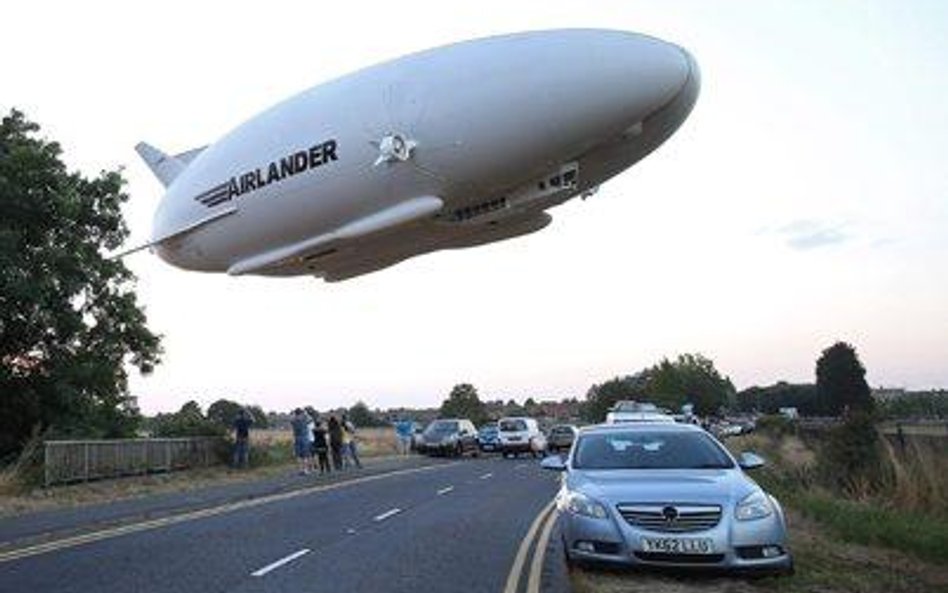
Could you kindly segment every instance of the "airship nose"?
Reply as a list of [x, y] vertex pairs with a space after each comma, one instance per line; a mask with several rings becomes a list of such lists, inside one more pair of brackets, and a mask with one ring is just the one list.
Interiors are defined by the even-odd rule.
[[621, 61], [625, 76], [624, 92], [627, 115], [640, 118], [648, 117], [673, 105], [680, 107], [687, 105], [685, 116], [695, 102], [700, 84], [700, 74], [694, 58], [684, 49], [671, 43], [645, 36], [629, 35], [624, 51], [616, 57]]

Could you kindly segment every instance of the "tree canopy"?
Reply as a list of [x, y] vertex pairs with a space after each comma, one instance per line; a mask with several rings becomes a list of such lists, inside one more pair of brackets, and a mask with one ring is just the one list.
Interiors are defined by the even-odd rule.
[[375, 412], [374, 412], [362, 401], [357, 401], [354, 405], [349, 408], [347, 412], [348, 418], [356, 427], [376, 427], [386, 425]]
[[601, 384], [595, 384], [587, 391], [586, 400], [581, 409], [581, 415], [585, 421], [596, 423], [604, 421], [607, 413], [618, 400], [643, 400], [647, 398], [646, 388], [649, 380], [648, 371], [643, 371], [634, 375], [614, 378]]
[[610, 408], [619, 400], [634, 400], [647, 401], [677, 411], [685, 403], [694, 404], [696, 413], [703, 415], [717, 414], [720, 408], [730, 406], [735, 398], [735, 389], [730, 380], [719, 373], [711, 360], [699, 354], [682, 354], [673, 361], [666, 359], [633, 375], [615, 378], [602, 384], [594, 385], [588, 390], [582, 413], [584, 419], [591, 422], [602, 422]]
[[647, 390], [653, 403], [676, 410], [686, 403], [694, 404], [695, 413], [704, 416], [717, 414], [721, 408], [730, 406], [735, 401], [735, 389], [729, 378], [721, 376], [711, 360], [699, 354], [683, 354], [673, 361], [665, 359], [650, 369]]
[[871, 391], [865, 378], [866, 371], [859, 359], [854, 347], [844, 342], [837, 343], [823, 351], [816, 364], [816, 377], [817, 395], [823, 412], [833, 415], [840, 415], [846, 410], [854, 411], [856, 410], [871, 411], [873, 406]]
[[0, 121], [0, 270], [0, 424], [0, 457], [17, 451], [35, 428], [50, 434], [105, 437], [127, 436], [137, 428], [138, 412], [128, 392], [126, 362], [147, 374], [159, 360], [160, 338], [147, 329], [145, 315], [133, 291], [134, 277], [121, 260], [108, 258], [105, 253], [117, 249], [129, 235], [120, 208], [128, 198], [123, 189], [125, 181], [119, 171], [104, 171], [92, 179], [66, 169], [59, 144], [38, 137], [39, 127], [14, 110]]
[[488, 420], [484, 403], [479, 398], [476, 388], [472, 384], [464, 383], [453, 386], [449, 396], [442, 403], [439, 414], [442, 418], [468, 418], [478, 426]]

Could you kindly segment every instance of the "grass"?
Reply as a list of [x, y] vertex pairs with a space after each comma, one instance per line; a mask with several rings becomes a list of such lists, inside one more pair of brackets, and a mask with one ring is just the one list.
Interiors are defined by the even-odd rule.
[[[234, 470], [224, 464], [203, 468], [94, 481], [44, 488], [39, 487], [37, 481], [21, 477], [30, 472], [22, 467], [23, 463], [14, 464], [0, 471], [0, 517], [57, 508], [99, 503], [163, 493], [195, 490], [211, 486], [262, 479], [283, 474], [294, 469], [291, 432], [280, 430], [253, 430], [251, 434], [250, 469]], [[397, 453], [397, 441], [392, 428], [367, 428], [358, 431], [359, 456], [363, 458], [383, 457]], [[30, 456], [20, 456], [24, 460]]]
[[814, 519], [843, 541], [869, 545], [883, 546], [912, 554], [922, 559], [948, 566], [948, 520], [930, 515], [897, 509], [881, 508], [870, 503], [850, 501], [831, 497], [826, 494], [800, 494], [793, 497], [790, 503], [808, 517]]

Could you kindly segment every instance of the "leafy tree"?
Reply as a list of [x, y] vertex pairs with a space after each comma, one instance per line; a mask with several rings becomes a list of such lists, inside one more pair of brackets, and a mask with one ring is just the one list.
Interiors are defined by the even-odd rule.
[[207, 419], [224, 427], [230, 427], [233, 423], [243, 406], [235, 401], [224, 399], [219, 399], [211, 404], [208, 408], [207, 413]]
[[773, 385], [765, 387], [754, 386], [746, 389], [737, 394], [737, 409], [743, 412], [758, 412], [768, 414], [777, 414], [782, 407], [795, 407], [801, 415], [811, 416], [820, 414], [815, 384], [793, 384], [781, 381]]
[[39, 127], [14, 109], [0, 123], [0, 339], [0, 457], [17, 451], [35, 428], [48, 434], [94, 437], [118, 437], [133, 434], [140, 418], [127, 386], [127, 362], [147, 374], [159, 360], [159, 338], [147, 329], [145, 316], [133, 291], [134, 277], [121, 260], [107, 258], [104, 254], [119, 247], [129, 234], [119, 208], [129, 197], [122, 191], [125, 183], [120, 171], [106, 171], [91, 179], [65, 169], [59, 144], [37, 137]]
[[674, 362], [665, 359], [650, 370], [648, 384], [646, 390], [652, 402], [677, 411], [685, 402], [694, 404], [696, 413], [703, 416], [717, 414], [720, 408], [729, 406], [735, 400], [735, 388], [729, 379], [720, 375], [711, 360], [699, 354], [682, 354]]
[[586, 400], [581, 408], [581, 415], [584, 420], [595, 423], [604, 422], [607, 413], [618, 400], [642, 400], [647, 398], [646, 388], [650, 378], [648, 371], [644, 371], [634, 375], [614, 378], [600, 385], [594, 385], [587, 391]]
[[439, 416], [443, 418], [466, 418], [479, 425], [487, 421], [487, 415], [484, 403], [479, 398], [476, 388], [472, 384], [465, 383], [454, 386], [449, 395], [443, 402], [440, 409]]
[[380, 418], [373, 412], [372, 412], [364, 402], [359, 401], [348, 409], [348, 419], [358, 427], [375, 427], [384, 425]]
[[859, 410], [872, 411], [873, 404], [870, 389], [865, 379], [866, 370], [862, 365], [854, 348], [845, 342], [839, 342], [823, 351], [816, 364], [816, 377], [817, 395], [823, 412], [833, 415], [840, 415], [846, 410], [852, 411]]
[[259, 405], [253, 404], [245, 406], [245, 408], [253, 420], [255, 429], [264, 429], [269, 427], [269, 416]]
[[160, 437], [222, 436], [227, 433], [228, 425], [223, 425], [214, 420], [207, 418], [203, 413], [199, 404], [193, 400], [185, 403], [178, 412], [171, 414], [159, 414], [154, 421], [154, 435]]

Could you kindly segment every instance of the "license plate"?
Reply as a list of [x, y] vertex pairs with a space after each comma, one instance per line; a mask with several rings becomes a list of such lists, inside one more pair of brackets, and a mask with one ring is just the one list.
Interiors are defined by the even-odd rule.
[[508, 441], [513, 442], [519, 442], [521, 439], [521, 437], [508, 437]]
[[714, 554], [714, 549], [713, 540], [709, 538], [657, 538], [643, 537], [641, 540], [643, 552], [652, 552], [676, 554]]

